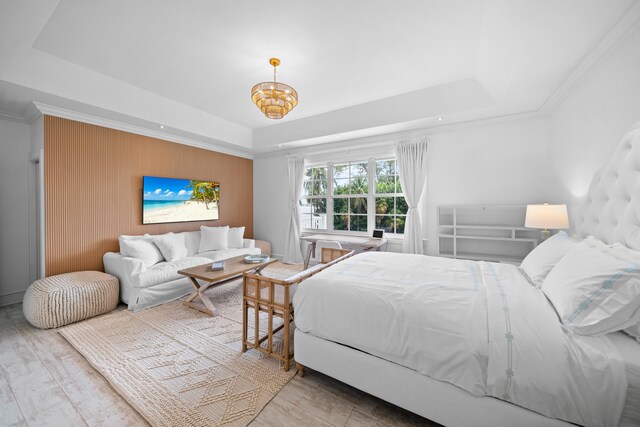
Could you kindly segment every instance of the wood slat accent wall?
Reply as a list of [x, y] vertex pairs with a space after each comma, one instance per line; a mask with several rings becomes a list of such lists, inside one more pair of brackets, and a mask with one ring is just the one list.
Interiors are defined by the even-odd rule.
[[[107, 252], [120, 250], [117, 239], [120, 234], [135, 235], [197, 230], [203, 225], [216, 226], [221, 225], [246, 226], [245, 237], [253, 237], [253, 160], [242, 158], [112, 129], [45, 115], [44, 123], [45, 143], [45, 208], [46, 242], [45, 267], [47, 276], [67, 272], [85, 270], [103, 270], [102, 255]], [[212, 221], [142, 225], [142, 188], [144, 175], [177, 178], [220, 181], [220, 220]]]

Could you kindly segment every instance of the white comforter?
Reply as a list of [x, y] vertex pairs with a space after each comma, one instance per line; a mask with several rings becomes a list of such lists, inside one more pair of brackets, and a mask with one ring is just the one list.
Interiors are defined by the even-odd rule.
[[624, 404], [627, 385], [623, 363], [615, 349], [605, 337], [570, 336], [562, 329], [554, 310], [540, 291], [531, 286], [516, 267], [510, 265], [401, 254], [373, 252], [354, 256], [312, 277], [300, 285], [293, 299], [296, 328], [321, 338], [344, 344], [416, 370], [435, 379], [450, 382], [478, 396], [494, 396], [552, 417], [587, 426], [617, 426]]

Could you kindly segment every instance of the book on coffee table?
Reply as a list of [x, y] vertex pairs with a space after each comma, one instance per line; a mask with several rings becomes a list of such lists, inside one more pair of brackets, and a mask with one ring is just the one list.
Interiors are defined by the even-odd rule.
[[224, 268], [224, 261], [215, 261], [217, 262], [213, 262], [211, 266], [211, 270], [216, 271], [223, 270]]

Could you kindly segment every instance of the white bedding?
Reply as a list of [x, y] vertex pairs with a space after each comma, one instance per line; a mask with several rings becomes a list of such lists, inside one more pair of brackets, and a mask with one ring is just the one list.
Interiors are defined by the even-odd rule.
[[564, 332], [553, 309], [541, 292], [530, 285], [516, 267], [509, 265], [400, 254], [373, 252], [357, 255], [310, 278], [299, 286], [293, 300], [297, 328], [318, 337], [344, 344], [418, 371], [435, 379], [450, 382], [478, 396], [490, 395], [553, 417], [588, 426], [617, 426], [624, 405], [627, 384], [623, 363], [614, 347], [605, 337], [570, 336]]
[[612, 343], [614, 344], [625, 363], [625, 369], [627, 377], [628, 386], [625, 406], [622, 415], [622, 425], [636, 426], [640, 425], [640, 344], [633, 338], [622, 332], [616, 332], [608, 336]]

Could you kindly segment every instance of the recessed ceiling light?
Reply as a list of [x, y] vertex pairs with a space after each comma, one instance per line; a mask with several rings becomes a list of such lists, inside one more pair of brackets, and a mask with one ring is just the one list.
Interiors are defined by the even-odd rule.
[[440, 116], [439, 118], [438, 116], [438, 121], [440, 121], [444, 120], [444, 116]]
[[278, 148], [282, 148], [282, 144], [278, 144]]
[[160, 125], [160, 127], [159, 125], [160, 129], [164, 129], [164, 125]]

